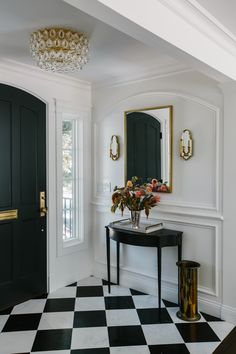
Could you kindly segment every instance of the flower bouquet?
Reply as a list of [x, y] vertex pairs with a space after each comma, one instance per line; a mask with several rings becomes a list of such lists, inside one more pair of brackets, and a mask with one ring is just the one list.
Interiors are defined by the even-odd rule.
[[[152, 189], [151, 184], [139, 184], [139, 179], [135, 176], [130, 180], [128, 180], [125, 187], [118, 188], [117, 185], [114, 189], [114, 192], [112, 196], [112, 202], [111, 211], [115, 213], [118, 207], [121, 211], [122, 215], [126, 206], [131, 212], [131, 221], [139, 225], [140, 211], [144, 210], [147, 217], [149, 216], [150, 209], [155, 206], [160, 200], [160, 195], [152, 195]], [[155, 184], [157, 180], [152, 180], [153, 184]]]

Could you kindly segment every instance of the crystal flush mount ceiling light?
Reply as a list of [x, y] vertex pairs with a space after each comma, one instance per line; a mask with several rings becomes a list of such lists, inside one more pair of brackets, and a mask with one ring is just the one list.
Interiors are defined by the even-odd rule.
[[30, 50], [33, 58], [41, 69], [52, 72], [71, 72], [81, 70], [84, 65], [88, 62], [88, 45], [89, 41], [85, 35], [68, 28], [63, 28], [51, 27], [38, 30], [32, 33], [30, 37]]

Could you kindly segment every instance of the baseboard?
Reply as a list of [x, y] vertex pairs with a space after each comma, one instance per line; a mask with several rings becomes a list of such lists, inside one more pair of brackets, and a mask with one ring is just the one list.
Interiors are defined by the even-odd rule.
[[[144, 276], [134, 272], [130, 272], [121, 268], [120, 273], [120, 283], [122, 286], [131, 288], [156, 296], [157, 294], [157, 280], [151, 277]], [[203, 293], [198, 296], [198, 302], [199, 310], [209, 314], [223, 319], [227, 321], [232, 323], [236, 323], [236, 309], [224, 306], [219, 302], [215, 300], [210, 297], [205, 296]], [[163, 298], [169, 301], [177, 303], [178, 294], [178, 290], [177, 285], [163, 281], [162, 282], [162, 298]], [[103, 264], [95, 261], [94, 266], [94, 270], [93, 275], [107, 280], [107, 273], [106, 266]], [[111, 280], [116, 283], [116, 268], [111, 266]]]
[[210, 300], [203, 295], [199, 295], [201, 296], [198, 296], [198, 304], [199, 310], [206, 313], [216, 317], [221, 318], [221, 303], [214, 300]]
[[226, 321], [231, 323], [236, 324], [236, 308], [225, 305], [222, 305], [221, 310], [221, 318]]
[[[157, 294], [157, 283], [156, 279], [137, 273], [122, 269], [120, 269], [120, 284], [125, 287], [131, 288], [156, 296]], [[98, 262], [94, 262], [94, 275], [101, 278], [107, 279], [107, 270], [105, 264]], [[165, 294], [165, 285], [162, 286], [162, 295], [166, 295], [166, 299], [173, 302], [177, 302], [176, 290], [176, 286], [171, 284], [168, 288], [168, 294]], [[111, 265], [111, 281], [116, 282], [116, 268]]]

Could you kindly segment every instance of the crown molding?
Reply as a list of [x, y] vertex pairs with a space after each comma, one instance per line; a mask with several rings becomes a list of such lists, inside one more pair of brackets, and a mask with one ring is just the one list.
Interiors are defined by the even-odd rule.
[[236, 36], [226, 27], [218, 20], [208, 11], [201, 5], [199, 3], [197, 0], [186, 0], [194, 7], [203, 14], [209, 21], [220, 29], [228, 36], [232, 38], [232, 40], [236, 42]]
[[43, 71], [37, 67], [30, 65], [21, 63], [13, 60], [4, 58], [0, 60], [0, 70], [13, 72], [17, 74], [22, 74], [33, 77], [38, 79], [50, 81], [62, 85], [68, 85], [77, 88], [90, 91], [92, 87], [96, 89], [99, 88], [115, 87], [138, 83], [143, 81], [147, 81], [152, 79], [156, 79], [193, 71], [193, 69], [189, 68], [184, 65], [179, 63], [166, 66], [161, 66], [155, 70], [147, 70], [147, 72], [140, 75], [134, 75], [130, 76], [125, 79], [119, 78], [103, 81], [95, 83], [74, 78], [74, 77], [61, 74], [51, 73]]
[[163, 78], [166, 77], [181, 74], [186, 72], [190, 72], [194, 71], [194, 70], [180, 63], [176, 63], [178, 64], [174, 64], [166, 66], [162, 66], [154, 70], [147, 70], [145, 74], [144, 73], [137, 75], [128, 76], [124, 79], [118, 77], [115, 79], [111, 79], [104, 81], [96, 82], [92, 85], [94, 89], [108, 88], [112, 87], [116, 87], [134, 84], [146, 81]]
[[205, 8], [199, 4], [197, 0], [184, 0], [180, 1], [172, 0], [157, 0], [170, 10], [180, 17], [186, 22], [218, 45], [225, 49], [227, 52], [236, 57], [236, 36], [229, 30], [209, 12]]
[[63, 0], [67, 3], [115, 28], [148, 45], [153, 46], [157, 46], [181, 62], [211, 77], [217, 81], [223, 82], [229, 78], [236, 80], [236, 51], [235, 38], [233, 34], [209, 14], [198, 4], [196, 0], [150, 0], [147, 2], [132, 0], [96, 0], [92, 4], [85, 0]]
[[54, 103], [56, 112], [61, 114], [65, 113], [78, 116], [85, 115], [87, 116], [85, 117], [90, 117], [92, 106], [93, 105], [88, 105], [82, 104], [80, 103], [76, 104], [60, 99], [54, 98]]
[[91, 83], [87, 81], [80, 80], [66, 75], [54, 73], [45, 72], [38, 68], [31, 65], [20, 63], [16, 61], [8, 59], [2, 58], [0, 61], [0, 71], [9, 71], [12, 73], [23, 75], [42, 80], [49, 81], [53, 82], [53, 83], [61, 85], [65, 85], [76, 88], [91, 91]]

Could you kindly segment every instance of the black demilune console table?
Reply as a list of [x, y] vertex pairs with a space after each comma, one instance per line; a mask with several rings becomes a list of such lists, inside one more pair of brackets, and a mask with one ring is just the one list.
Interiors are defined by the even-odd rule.
[[142, 233], [129, 230], [121, 229], [117, 228], [117, 224], [114, 228], [114, 224], [110, 223], [109, 225], [105, 226], [106, 230], [107, 263], [108, 287], [108, 292], [110, 293], [111, 280], [110, 279], [110, 239], [111, 239], [117, 242], [116, 246], [117, 264], [117, 283], [119, 286], [119, 274], [120, 252], [120, 243], [137, 246], [156, 247], [157, 249], [157, 255], [158, 277], [158, 304], [161, 309], [161, 277], [162, 249], [163, 247], [176, 246], [178, 247], [178, 261], [180, 261], [182, 257], [182, 232], [174, 230], [167, 229], [163, 229], [149, 233]]

